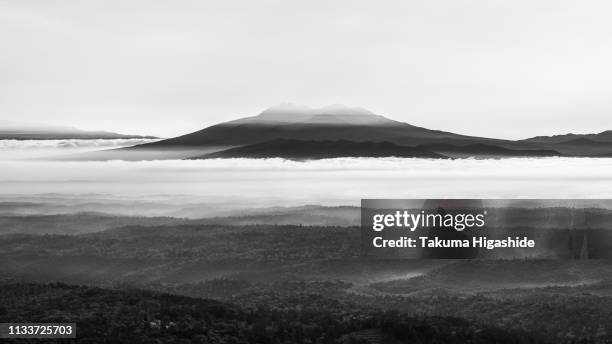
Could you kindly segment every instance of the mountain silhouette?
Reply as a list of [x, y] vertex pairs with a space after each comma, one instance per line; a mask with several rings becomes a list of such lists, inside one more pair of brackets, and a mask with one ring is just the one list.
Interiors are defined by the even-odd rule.
[[139, 146], [139, 148], [159, 148], [239, 146], [279, 139], [315, 141], [326, 140], [337, 140], [382, 142], [386, 141], [397, 145], [410, 146], [435, 142], [466, 144], [473, 143], [487, 143], [511, 147], [529, 147], [529, 145], [512, 141], [475, 137], [428, 129], [397, 121], [375, 114], [365, 109], [334, 105], [318, 109], [288, 104], [283, 104], [267, 109], [257, 116], [243, 118], [219, 124], [185, 135]]
[[50, 140], [73, 139], [130, 139], [134, 138], [141, 139], [156, 139], [157, 137], [152, 136], [130, 135], [120, 134], [112, 132], [102, 131], [89, 131], [67, 126], [60, 126], [32, 123], [0, 121], [0, 139], [15, 140]]
[[612, 130], [608, 130], [595, 134], [575, 134], [571, 133], [562, 135], [544, 136], [538, 136], [526, 139], [521, 141], [542, 144], [546, 144], [569, 143], [575, 140], [584, 139], [588, 140], [592, 142], [605, 142], [612, 143]]
[[332, 105], [317, 109], [293, 104], [282, 104], [267, 109], [256, 116], [242, 118], [214, 125], [185, 135], [126, 148], [88, 154], [84, 159], [101, 160], [116, 159], [133, 160], [226, 157], [282, 157], [299, 159], [318, 158], [337, 156], [413, 156], [426, 153], [444, 157], [462, 158], [467, 157], [490, 158], [504, 157], [607, 156], [612, 153], [612, 131], [607, 131], [597, 134], [577, 135], [571, 134], [546, 137], [542, 136], [518, 141], [470, 136], [420, 127], [381, 116], [363, 108]]
[[538, 136], [520, 141], [527, 143], [534, 144], [546, 149], [554, 149], [566, 155], [579, 156], [598, 156], [603, 157], [612, 155], [612, 129], [595, 134], [570, 134], [547, 136]]

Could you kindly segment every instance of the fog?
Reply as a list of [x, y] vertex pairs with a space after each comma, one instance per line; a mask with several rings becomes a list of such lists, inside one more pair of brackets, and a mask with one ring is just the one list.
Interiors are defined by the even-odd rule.
[[137, 145], [155, 141], [150, 139], [63, 139], [59, 140], [0, 140], [0, 164], [7, 160], [17, 160], [37, 158], [50, 158], [70, 154], [81, 153], [106, 149], [125, 147]]
[[[33, 199], [42, 194], [62, 195], [84, 203], [102, 197], [106, 200], [115, 199], [128, 203], [149, 202], [154, 199], [157, 204], [172, 203], [173, 207], [215, 205], [215, 209], [240, 207], [245, 208], [311, 204], [334, 205], [358, 205], [363, 198], [612, 198], [612, 159], [580, 158], [518, 158], [494, 160], [461, 159], [455, 160], [405, 159], [395, 158], [343, 158], [301, 162], [278, 159], [264, 159], [120, 161], [45, 161], [32, 159], [27, 147], [31, 142], [18, 149], [3, 147], [0, 174], [0, 194], [3, 200]], [[49, 149], [58, 154], [66, 150], [78, 150], [83, 148], [55, 148]], [[144, 213], [138, 207], [134, 206], [134, 213]]]

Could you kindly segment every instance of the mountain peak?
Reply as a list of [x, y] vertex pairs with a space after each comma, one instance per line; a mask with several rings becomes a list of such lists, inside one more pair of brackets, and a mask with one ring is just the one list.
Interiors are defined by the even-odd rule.
[[277, 121], [295, 121], [296, 119], [300, 119], [311, 116], [314, 110], [313, 108], [306, 106], [289, 103], [283, 103], [276, 105], [269, 108], [258, 114], [260, 115], [253, 117], [264, 120]]
[[281, 103], [281, 104], [268, 108], [257, 116], [242, 119], [231, 122], [236, 124], [253, 123], [260, 123], [264, 124], [273, 123], [290, 123], [313, 124], [372, 125], [390, 123], [396, 122], [381, 116], [377, 115], [366, 109], [358, 107], [351, 107], [340, 104], [329, 105], [321, 108], [313, 108], [306, 106], [287, 103]]

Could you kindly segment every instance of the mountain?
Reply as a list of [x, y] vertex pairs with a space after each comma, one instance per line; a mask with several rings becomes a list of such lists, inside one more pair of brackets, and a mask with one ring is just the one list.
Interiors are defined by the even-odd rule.
[[554, 149], [566, 155], [583, 156], [608, 156], [612, 155], [612, 129], [595, 134], [569, 134], [549, 136], [539, 136], [526, 139], [520, 141], [531, 144], [535, 144], [543, 148]]
[[318, 109], [314, 109], [309, 107], [285, 103], [269, 108], [257, 116], [244, 118], [228, 122], [235, 124], [276, 124], [283, 123], [287, 124], [291, 123], [296, 124], [317, 124], [340, 125], [377, 125], [389, 123], [391, 120], [375, 114], [364, 108], [352, 107], [337, 104], [328, 106]]
[[[612, 153], [612, 146], [601, 142], [612, 142], [612, 130], [598, 134], [580, 135], [571, 134], [552, 137], [539, 137], [516, 141], [463, 135], [420, 127], [390, 119], [362, 108], [333, 105], [317, 109], [298, 105], [282, 104], [270, 108], [255, 116], [242, 118], [214, 125], [185, 135], [131, 147], [92, 153], [80, 158], [95, 160], [121, 159], [128, 160], [204, 158], [221, 157], [285, 157], [291, 159], [315, 159], [345, 156], [372, 156], [473, 157], [488, 158], [507, 157], [590, 156], [605, 156]], [[584, 139], [594, 141], [588, 145], [585, 141], [569, 142], [576, 139]]]
[[373, 142], [369, 141], [361, 142], [356, 142], [344, 140], [331, 141], [327, 140], [323, 141], [314, 141], [279, 139], [276, 139], [260, 143], [243, 146], [201, 156], [194, 158], [199, 159], [224, 158], [282, 158], [294, 160], [320, 159], [346, 157], [375, 157], [434, 158], [438, 159], [447, 157], [424, 149], [397, 145], [389, 142]]
[[15, 122], [0, 122], [0, 139], [27, 140], [48, 140], [71, 139], [129, 139], [133, 138], [144, 139], [155, 139], [156, 137], [151, 136], [131, 135], [127, 135], [103, 131], [88, 131], [66, 126], [57, 126], [42, 124]]
[[526, 139], [521, 141], [542, 144], [546, 144], [567, 143], [579, 139], [586, 139], [592, 142], [605, 142], [612, 143], [612, 130], [608, 130], [595, 134], [575, 134], [571, 133], [562, 135], [544, 136], [538, 136]]
[[436, 143], [447, 143], [461, 145], [476, 143], [484, 143], [512, 149], [537, 149], [538, 147], [528, 143], [469, 136], [424, 128], [393, 120], [373, 113], [367, 109], [337, 105], [332, 105], [317, 109], [298, 105], [283, 104], [269, 108], [256, 116], [242, 118], [211, 126], [201, 130], [177, 137], [118, 150], [90, 155], [88, 159], [124, 159], [128, 160], [151, 159], [168, 159], [201, 157], [205, 155], [229, 149], [281, 139], [305, 141], [344, 141], [377, 143], [384, 142], [400, 146], [411, 147], [423, 144]]
[[374, 114], [364, 109], [347, 107], [338, 105], [317, 109], [285, 104], [268, 109], [257, 116], [244, 118], [219, 124], [185, 135], [139, 146], [141, 148], [155, 148], [223, 146], [239, 146], [279, 139], [320, 141], [325, 140], [369, 141], [376, 142], [388, 141], [394, 144], [408, 146], [436, 142], [457, 142], [466, 143], [487, 142], [517, 146], [515, 142], [509, 141], [481, 138], [422, 128]]

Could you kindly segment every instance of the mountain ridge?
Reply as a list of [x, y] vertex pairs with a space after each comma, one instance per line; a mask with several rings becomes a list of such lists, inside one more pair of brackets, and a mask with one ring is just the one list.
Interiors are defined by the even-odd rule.
[[419, 127], [406, 123], [397, 121], [363, 110], [357, 114], [355, 109], [361, 108], [336, 107], [333, 114], [327, 114], [319, 110], [300, 110], [284, 112], [274, 108], [265, 110], [257, 116], [247, 117], [227, 122], [220, 123], [188, 134], [135, 147], [137, 149], [156, 149], [163, 148], [205, 146], [238, 146], [257, 143], [279, 138], [284, 139], [309, 140], [338, 140], [382, 142], [387, 141], [398, 145], [415, 146], [420, 144], [438, 142], [476, 143], [483, 142], [514, 147], [530, 148], [530, 144], [506, 140], [470, 136]]
[[[244, 117], [210, 126], [197, 131], [171, 138], [91, 155], [86, 159], [118, 159], [133, 160], [184, 159], [226, 155], [245, 154], [246, 150], [254, 148], [249, 146], [269, 142], [265, 149], [260, 146], [254, 149], [261, 156], [270, 157], [275, 150], [280, 157], [290, 157], [300, 150], [307, 151], [315, 146], [314, 142], [328, 142], [318, 146], [321, 150], [334, 149], [335, 153], [326, 155], [361, 156], [367, 152], [371, 156], [389, 156], [391, 150], [400, 155], [409, 154], [407, 148], [413, 148], [412, 153], [428, 151], [427, 156], [434, 157], [430, 153], [447, 156], [440, 148], [448, 150], [450, 157], [469, 157], [474, 156], [486, 158], [567, 156], [607, 156], [612, 153], [612, 145], [602, 144], [606, 139], [612, 141], [612, 131], [581, 135], [569, 134], [550, 137], [537, 137], [521, 140], [511, 140], [471, 136], [421, 127], [387, 118], [363, 108], [334, 105], [318, 108], [289, 104], [281, 104], [267, 109], [255, 116]], [[284, 140], [294, 148], [293, 153], [278, 147], [271, 147], [269, 141]], [[335, 141], [353, 141], [352, 153], [343, 152]], [[381, 153], [371, 149], [374, 145], [385, 142], [397, 146], [380, 148], [388, 152]], [[313, 158], [326, 157], [325, 151], [317, 152], [310, 150]], [[368, 143], [370, 148], [353, 146], [357, 142]], [[433, 151], [426, 145], [438, 145]], [[309, 158], [298, 154], [300, 160]], [[301, 141], [302, 147], [292, 140]], [[582, 140], [570, 142], [580, 138], [595, 142]], [[222, 151], [226, 153], [213, 155]]]
[[578, 139], [588, 139], [593, 141], [602, 142], [612, 142], [612, 130], [606, 130], [599, 133], [583, 134], [576, 134], [572, 133], [555, 135], [547, 136], [537, 136], [521, 140], [520, 141], [532, 142], [543, 143], [561, 143]]
[[73, 127], [41, 124], [20, 122], [14, 122], [2, 121], [0, 124], [0, 139], [9, 140], [51, 140], [74, 139], [157, 139], [158, 137], [146, 135], [136, 135], [122, 134], [106, 131], [95, 131], [84, 130]]

